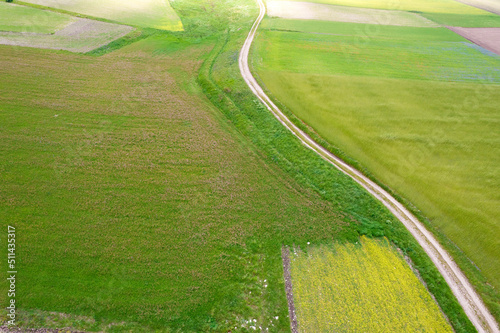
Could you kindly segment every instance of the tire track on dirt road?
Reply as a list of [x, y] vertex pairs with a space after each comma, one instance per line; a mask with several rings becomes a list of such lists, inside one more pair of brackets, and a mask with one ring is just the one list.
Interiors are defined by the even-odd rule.
[[455, 296], [470, 320], [479, 332], [500, 333], [497, 323], [468, 280], [449, 254], [443, 248], [436, 239], [415, 216], [385, 190], [358, 171], [318, 144], [289, 120], [265, 93], [251, 73], [248, 60], [249, 52], [259, 26], [266, 13], [266, 8], [262, 0], [256, 0], [260, 8], [260, 12], [249, 33], [241, 50], [239, 58], [239, 68], [245, 81], [255, 95], [283, 125], [299, 138], [304, 145], [314, 151], [338, 169], [350, 177], [363, 187], [393, 213], [405, 226], [409, 230], [431, 259], [450, 287]]

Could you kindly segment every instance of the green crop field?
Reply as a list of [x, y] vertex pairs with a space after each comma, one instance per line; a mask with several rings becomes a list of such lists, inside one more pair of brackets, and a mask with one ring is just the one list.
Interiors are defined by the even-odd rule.
[[[183, 24], [183, 31], [138, 28], [132, 33], [84, 55], [61, 51], [0, 45], [0, 229], [0, 255], [7, 259], [7, 225], [16, 227], [16, 322], [22, 332], [27, 326], [105, 332], [249, 332], [257, 330], [284, 332], [290, 331], [281, 257], [282, 246], [317, 246], [334, 243], [355, 243], [362, 237], [385, 237], [411, 259], [456, 332], [471, 332], [475, 330], [430, 259], [401, 223], [359, 185], [304, 146], [256, 100], [242, 78], [238, 66], [238, 53], [259, 11], [254, 0], [175, 0], [170, 3]], [[6, 324], [8, 303], [7, 260], [0, 261], [0, 321]], [[143, 9], [135, 11], [138, 26], [159, 23], [144, 19], [143, 12], [161, 13], [157, 2], [136, 2]], [[85, 14], [104, 18], [114, 10], [103, 3], [98, 12]], [[114, 8], [118, 20], [131, 1]], [[447, 39], [445, 30], [437, 30], [436, 40]], [[494, 305], [492, 292], [485, 301]], [[457, 254], [457, 261], [467, 260], [463, 255]], [[65, 10], [79, 12], [76, 6]], [[404, 30], [407, 37], [416, 32]], [[476, 285], [485, 289], [481, 279]]]
[[386, 242], [362, 238], [359, 244], [336, 245], [331, 248], [324, 246], [307, 249], [307, 254], [299, 250], [291, 255], [291, 272], [294, 300], [297, 315], [299, 331], [303, 333], [340, 332], [453, 332], [437, 305], [402, 256]]
[[130, 25], [160, 29], [164, 30], [179, 31], [183, 29], [182, 22], [167, 0], [143, 0], [139, 1], [127, 0], [84, 0], [70, 1], [48, 0], [27, 0], [24, 2], [29, 3], [92, 16], [111, 20]]
[[[321, 137], [366, 168], [367, 172], [416, 205], [436, 227], [458, 245], [496, 288], [500, 287], [499, 199], [500, 157], [500, 120], [495, 96], [500, 95], [500, 57], [484, 50], [441, 28], [434, 29], [385, 27], [335, 23], [318, 22], [305, 29], [302, 22], [270, 20], [258, 37], [254, 52], [254, 65], [259, 77], [273, 96], [287, 109], [313, 128]], [[285, 31], [309, 31], [309, 33], [289, 32]], [[329, 28], [331, 35], [325, 35]]]
[[[356, 39], [356, 35], [333, 35], [272, 31], [263, 31], [258, 39], [259, 57], [263, 61], [255, 63], [259, 70], [288, 71], [287, 72], [332, 75], [343, 74], [382, 77], [447, 81], [482, 82], [487, 78], [493, 83], [500, 83], [499, 58], [480, 53], [473, 45], [457, 34], [451, 34], [443, 28], [422, 31], [422, 35], [413, 39], [407, 39], [409, 31], [413, 32], [412, 37], [418, 35], [418, 31], [406, 28], [400, 33], [392, 32], [388, 33], [381, 29], [366, 39]], [[435, 40], [450, 36], [449, 41]], [[424, 40], [428, 35], [435, 35], [428, 41]], [[361, 26], [358, 30], [360, 34], [364, 33]], [[395, 38], [388, 37], [391, 33]], [[413, 40], [419, 40], [418, 44]]]
[[75, 18], [71, 16], [44, 10], [11, 4], [4, 2], [0, 2], [0, 31], [24, 32], [37, 33], [53, 33], [76, 20]]

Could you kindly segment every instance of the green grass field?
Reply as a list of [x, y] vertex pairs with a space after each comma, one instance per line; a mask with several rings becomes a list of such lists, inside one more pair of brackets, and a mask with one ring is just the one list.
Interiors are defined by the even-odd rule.
[[75, 18], [64, 14], [39, 9], [16, 5], [11, 3], [0, 2], [0, 31], [24, 32], [35, 33], [53, 33], [71, 23], [75, 21]]
[[[500, 214], [498, 189], [500, 176], [499, 121], [495, 96], [500, 93], [499, 74], [500, 56], [483, 54], [459, 41], [460, 37], [454, 36], [442, 29], [423, 29], [418, 44], [403, 40], [409, 33], [416, 34], [419, 29], [404, 28], [394, 39], [389, 39], [388, 27], [380, 30], [380, 35], [363, 40], [360, 26], [357, 34], [350, 36], [331, 36], [290, 32], [262, 31], [257, 40], [254, 63], [260, 77], [274, 97], [299, 118], [311, 126], [319, 135], [364, 166], [371, 174], [417, 206], [435, 225], [465, 252], [495, 287], [500, 287], [500, 244], [497, 236], [500, 232], [497, 218]], [[271, 23], [271, 27], [294, 26], [291, 22]], [[346, 35], [353, 25], [346, 25], [341, 31]], [[420, 41], [430, 34], [434, 36], [428, 42]], [[300, 29], [300, 25], [289, 30]]]
[[154, 28], [163, 30], [178, 31], [183, 30], [182, 22], [177, 14], [170, 5], [168, 0], [143, 0], [139, 1], [127, 0], [80, 0], [74, 1], [44, 0], [26, 0], [25, 2], [38, 5], [46, 6], [71, 12], [78, 13], [111, 20], [130, 25], [149, 28]]
[[[286, 331], [288, 326], [281, 270], [280, 244], [304, 243], [308, 240], [356, 239], [358, 233], [342, 208], [320, 196], [316, 191], [297, 183], [295, 179], [277, 167], [271, 158], [263, 159], [261, 150], [248, 143], [207, 100], [196, 81], [200, 65], [214, 45], [216, 38], [200, 40], [198, 36], [203, 30], [195, 27], [194, 37], [159, 34], [99, 58], [51, 51], [0, 46], [2, 66], [0, 127], [1, 177], [0, 213], [3, 228], [9, 223], [18, 229], [18, 278], [19, 323], [32, 326], [70, 325], [91, 330], [102, 330], [112, 325], [113, 331], [172, 331], [193, 332], [230, 330], [234, 324], [243, 332], [246, 319], [257, 319], [259, 324]], [[360, 216], [378, 212], [388, 219], [377, 203], [352, 182], [336, 172], [343, 205], [358, 205]], [[241, 6], [240, 12], [250, 11], [248, 23], [255, 17], [256, 8]], [[7, 284], [0, 284], [0, 301], [5, 305]], [[227, 11], [235, 11], [232, 3], [226, 5]], [[197, 6], [192, 2], [185, 5], [191, 10]]]
[[299, 331], [303, 333], [342, 332], [454, 332], [451, 328], [426, 289], [399, 253], [386, 242], [362, 238], [359, 244], [337, 245], [331, 248], [324, 246], [307, 249], [307, 253], [298, 251], [291, 255], [291, 272], [295, 305], [298, 321]]
[[[253, 0], [176, 0], [171, 3], [185, 25], [182, 33], [139, 28], [142, 37], [118, 41], [89, 54], [0, 46], [2, 77], [0, 81], [0, 213], [2, 230], [10, 224], [16, 226], [18, 326], [24, 327], [72, 327], [76, 330], [116, 332], [250, 332], [250, 325], [285, 333], [289, 328], [281, 258], [281, 246], [357, 242], [360, 236], [386, 237], [410, 257], [457, 332], [470, 332], [474, 329], [435, 267], [404, 227], [366, 191], [301, 144], [253, 96], [240, 75], [237, 58], [242, 44], [259, 10]], [[0, 320], [6, 321], [7, 281], [0, 278]], [[7, 272], [6, 261], [1, 260], [0, 271]], [[0, 233], [0, 244], [6, 243], [6, 233]], [[6, 246], [0, 252], [6, 258]]]

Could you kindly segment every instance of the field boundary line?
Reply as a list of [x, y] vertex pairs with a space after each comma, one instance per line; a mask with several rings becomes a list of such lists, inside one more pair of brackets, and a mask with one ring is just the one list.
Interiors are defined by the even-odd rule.
[[298, 322], [296, 314], [293, 293], [293, 287], [292, 282], [291, 271], [290, 252], [288, 247], [284, 246], [282, 248], [282, 257], [284, 278], [286, 295], [289, 312], [289, 316], [291, 328], [291, 333], [299, 333], [298, 326]]
[[254, 95], [260, 100], [273, 115], [307, 147], [315, 152], [342, 172], [350, 177], [364, 188], [398, 218], [418, 242], [433, 262], [447, 283], [471, 322], [480, 333], [500, 333], [497, 323], [469, 281], [452, 258], [445, 250], [430, 231], [402, 204], [380, 186], [368, 178], [360, 172], [320, 145], [293, 123], [274, 103], [267, 95], [251, 73], [249, 65], [249, 52], [259, 26], [266, 13], [266, 8], [262, 0], [256, 0], [260, 8], [260, 12], [251, 29], [240, 52], [239, 59], [239, 66], [241, 74]]

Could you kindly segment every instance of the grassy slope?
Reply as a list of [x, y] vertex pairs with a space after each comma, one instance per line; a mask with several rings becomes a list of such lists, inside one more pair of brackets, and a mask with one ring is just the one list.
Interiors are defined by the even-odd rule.
[[[2, 79], [1, 144], [1, 180], [0, 213], [3, 222], [18, 226], [19, 281], [20, 320], [35, 325], [72, 326], [102, 330], [108, 322], [120, 323], [107, 331], [141, 330], [226, 331], [238, 325], [237, 331], [245, 331], [245, 321], [254, 317], [259, 325], [281, 331], [289, 331], [282, 276], [280, 245], [356, 241], [359, 235], [386, 236], [411, 257], [458, 332], [474, 331], [438, 272], [406, 230], [394, 218], [361, 188], [304, 147], [273, 118], [252, 96], [238, 72], [237, 56], [247, 30], [258, 13], [254, 1], [230, 0], [215, 3], [211, 1], [177, 0], [174, 4], [187, 26], [186, 34], [157, 34], [138, 44], [99, 58], [40, 50], [0, 47], [2, 62], [8, 63]], [[224, 117], [207, 102], [195, 81], [200, 63], [215, 43], [215, 48], [200, 72], [199, 83]], [[50, 315], [48, 311], [68, 312], [70, 316]], [[5, 296], [5, 281], [0, 290], [2, 304]]]
[[[363, 165], [380, 180], [414, 203], [476, 262], [492, 284], [498, 286], [499, 277], [498, 231], [498, 175], [498, 120], [497, 107], [492, 97], [499, 93], [499, 86], [490, 84], [488, 66], [484, 66], [484, 82], [476, 79], [476, 83], [453, 83], [422, 80], [392, 79], [363, 76], [351, 76], [333, 75], [336, 65], [326, 62], [326, 52], [316, 50], [317, 44], [310, 43], [305, 37], [293, 46], [300, 50], [294, 61], [281, 42], [300, 35], [290, 33], [290, 37], [282, 37], [284, 33], [263, 32], [259, 37], [256, 52], [258, 64], [263, 63], [259, 75], [273, 95], [300, 118], [309, 124], [322, 136]], [[498, 294], [486, 284], [476, 281], [494, 312], [498, 313]], [[354, 44], [356, 52], [348, 53], [347, 64], [362, 64], [362, 57], [368, 54], [364, 43]], [[379, 76], [393, 76], [392, 70], [380, 64], [367, 62], [367, 67]], [[306, 71], [305, 58], [312, 72], [320, 73], [323, 65], [325, 75], [286, 72], [285, 68]], [[341, 57], [336, 55], [334, 47], [326, 43], [319, 46], [326, 50], [330, 47], [330, 62]], [[455, 55], [453, 67], [474, 60]], [[398, 67], [408, 59], [386, 55], [386, 59], [399, 59], [393, 66]], [[382, 61], [384, 57], [377, 54], [378, 48], [369, 48], [373, 58]], [[312, 36], [310, 40], [324, 40], [324, 36]], [[488, 58], [477, 53], [475, 61]], [[492, 64], [498, 63], [498, 57], [487, 60]], [[352, 66], [347, 68], [365, 70], [362, 66]], [[474, 269], [468, 269], [469, 275], [477, 275]], [[272, 71], [271, 68], [282, 68], [282, 72]], [[369, 46], [377, 41], [369, 40]], [[428, 65], [426, 57], [422, 63]], [[430, 51], [422, 48], [422, 53]], [[266, 40], [270, 35], [273, 41]]]
[[349, 244], [335, 246], [331, 248], [325, 247], [308, 248], [306, 253], [300, 250], [291, 255], [291, 271], [295, 304], [301, 332], [446, 332], [453, 332], [437, 305], [402, 256], [388, 243], [362, 238], [359, 245]]
[[63, 2], [56, 0], [26, 0], [25, 2], [54, 8], [71, 12], [112, 20], [126, 24], [135, 26], [175, 31], [183, 31], [182, 22], [170, 5], [168, 0], [144, 0], [140, 1], [128, 0], [108, 0], [104, 1], [98, 0], [83, 0], [67, 2]]
[[0, 31], [28, 32], [31, 33], [53, 33], [74, 21], [73, 17], [59, 13], [33, 8], [21, 6], [4, 2], [0, 2]]

